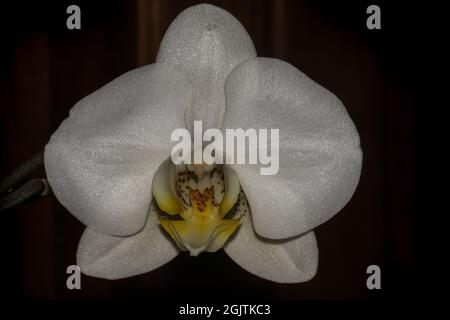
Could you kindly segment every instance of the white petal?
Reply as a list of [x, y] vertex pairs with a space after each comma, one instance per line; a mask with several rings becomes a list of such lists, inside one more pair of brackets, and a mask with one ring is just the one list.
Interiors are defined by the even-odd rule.
[[295, 236], [306, 232], [329, 219], [344, 207], [353, 194], [359, 180], [362, 160], [362, 155], [357, 131], [345, 108], [337, 97], [289, 64], [276, 59], [256, 58], [237, 66], [229, 76], [226, 87], [227, 109], [223, 127], [233, 129], [238, 128], [279, 129], [280, 139], [279, 159], [280, 165], [279, 172], [274, 175], [260, 175], [260, 165], [232, 165], [238, 176], [242, 187], [249, 201], [256, 232], [266, 238], [280, 239]]
[[307, 281], [311, 279], [315, 276], [318, 264], [318, 249], [315, 234], [311, 231], [305, 234], [289, 240], [270, 240], [262, 238], [253, 231], [250, 220], [247, 215], [235, 237], [231, 239], [224, 247], [225, 252], [238, 264], [247, 271], [255, 275], [268, 280], [280, 283], [298, 283]]
[[191, 107], [186, 114], [186, 126], [192, 130], [194, 120], [203, 120], [203, 128], [220, 128], [225, 110], [224, 84], [227, 76], [232, 69], [240, 63], [248, 59], [256, 56], [255, 48], [247, 32], [237, 19], [223, 9], [207, 4], [202, 4], [188, 8], [184, 11], [172, 22], [161, 43], [156, 61], [170, 64], [180, 70], [188, 77], [194, 88], [194, 99]]
[[191, 90], [186, 78], [164, 64], [154, 64], [126, 73], [80, 101], [71, 110], [70, 117], [66, 119], [52, 136], [45, 149], [45, 169], [52, 189], [58, 199], [72, 214], [89, 227], [98, 231], [114, 235], [128, 235], [136, 233], [143, 227], [151, 199], [151, 187], [153, 174], [161, 163], [170, 155], [172, 145], [170, 141], [172, 130], [184, 127], [184, 109], [190, 103]]
[[116, 237], [97, 232], [91, 229], [87, 228], [83, 234], [78, 247], [77, 256], [77, 263], [84, 274], [95, 277], [109, 279], [118, 279], [132, 276], [148, 272], [157, 268], [168, 262], [178, 254], [178, 250], [159, 228], [157, 216], [153, 202], [148, 216], [147, 221], [143, 230], [136, 234], [128, 237]]

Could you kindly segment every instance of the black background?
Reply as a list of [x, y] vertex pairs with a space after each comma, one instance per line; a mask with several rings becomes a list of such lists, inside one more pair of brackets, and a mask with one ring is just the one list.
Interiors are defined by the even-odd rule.
[[[2, 262], [1, 266], [2, 288], [9, 299], [96, 299], [129, 298], [190, 300], [199, 299], [376, 299], [415, 297], [423, 280], [419, 273], [418, 257], [420, 240], [415, 168], [417, 164], [415, 138], [417, 134], [418, 112], [418, 80], [423, 68], [421, 63], [423, 30], [415, 17], [422, 9], [404, 2], [388, 3], [377, 1], [252, 1], [224, 0], [207, 1], [228, 10], [240, 20], [253, 40], [259, 56], [275, 57], [287, 61], [333, 92], [343, 101], [359, 132], [364, 156], [361, 180], [353, 198], [342, 211], [331, 220], [316, 229], [320, 254], [318, 275], [310, 282], [290, 285], [274, 284], [247, 273], [223, 253], [200, 255], [196, 260], [182, 253], [170, 263], [150, 273], [122, 280], [110, 281], [82, 276], [82, 290], [69, 291], [66, 287], [66, 267], [75, 263], [75, 251], [84, 227], [52, 196], [2, 213]], [[23, 161], [41, 150], [75, 102], [126, 71], [154, 61], [159, 42], [171, 21], [183, 10], [198, 1], [153, 1], [137, 0], [100, 2], [74, 1], [60, 1], [54, 4], [8, 2], [1, 5], [0, 108], [0, 176], [4, 176]], [[382, 272], [382, 291], [369, 291], [366, 287], [366, 267], [371, 264], [380, 265]], [[377, 3], [381, 8], [382, 30], [367, 30], [366, 25], [366, 7]], [[80, 4], [82, 30], [66, 29], [66, 7], [71, 4]]]

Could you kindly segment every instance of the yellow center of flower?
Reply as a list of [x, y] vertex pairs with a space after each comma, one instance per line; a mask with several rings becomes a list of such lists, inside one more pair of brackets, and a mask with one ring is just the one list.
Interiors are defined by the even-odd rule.
[[196, 256], [203, 251], [214, 252], [220, 249], [237, 229], [241, 222], [241, 217], [237, 217], [225, 219], [225, 215], [232, 209], [238, 198], [240, 190], [239, 182], [231, 169], [220, 166], [208, 166], [204, 165], [190, 166], [181, 165], [175, 166], [169, 160], [164, 163], [155, 175], [153, 183], [153, 194], [160, 209], [168, 215], [159, 215], [160, 225], [171, 237], [180, 249], [189, 251], [191, 255]]

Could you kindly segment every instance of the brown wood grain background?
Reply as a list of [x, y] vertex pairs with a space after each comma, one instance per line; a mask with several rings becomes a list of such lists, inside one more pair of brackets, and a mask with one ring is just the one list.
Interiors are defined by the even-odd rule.
[[[122, 280], [110, 281], [82, 276], [82, 290], [69, 291], [66, 287], [66, 267], [75, 263], [76, 248], [84, 227], [52, 197], [31, 203], [2, 214], [2, 258], [1, 269], [2, 287], [11, 299], [41, 299], [146, 298], [150, 299], [212, 297], [283, 299], [363, 299], [411, 293], [409, 280], [417, 270], [417, 219], [414, 204], [412, 143], [415, 96], [414, 76], [409, 67], [415, 56], [408, 54], [414, 51], [411, 37], [395, 19], [400, 7], [382, 5], [382, 30], [370, 31], [365, 28], [367, 1], [351, 1], [341, 5], [330, 1], [223, 0], [210, 2], [228, 10], [240, 20], [254, 41], [259, 56], [275, 57], [287, 61], [336, 94], [345, 104], [360, 133], [364, 157], [361, 181], [353, 198], [345, 208], [331, 220], [316, 229], [320, 252], [320, 262], [317, 276], [311, 282], [295, 285], [281, 285], [262, 280], [245, 272], [223, 253], [205, 254], [195, 259], [183, 253], [170, 263], [151, 273]], [[198, 1], [135, 0], [99, 2], [62, 1], [51, 5], [33, 4], [23, 5], [11, 2], [2, 7], [0, 73], [0, 176], [4, 176], [21, 162], [41, 150], [75, 102], [126, 71], [154, 61], [160, 40], [169, 24], [182, 10]], [[382, 270], [382, 292], [370, 292], [366, 287], [366, 267], [371, 264], [379, 264]], [[82, 15], [82, 30], [66, 30], [66, 7], [73, 3], [79, 3]]]

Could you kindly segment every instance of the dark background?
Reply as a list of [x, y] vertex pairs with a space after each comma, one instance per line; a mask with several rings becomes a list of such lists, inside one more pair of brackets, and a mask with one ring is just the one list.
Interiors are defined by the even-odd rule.
[[[261, 279], [244, 271], [222, 252], [202, 255], [195, 259], [183, 253], [168, 264], [150, 273], [122, 280], [110, 281], [82, 276], [82, 290], [69, 291], [66, 287], [66, 267], [75, 263], [76, 248], [84, 227], [52, 196], [2, 213], [0, 239], [2, 245], [1, 284], [9, 299], [81, 299], [104, 298], [187, 299], [205, 298], [286, 299], [377, 299], [414, 296], [417, 290], [419, 226], [413, 180], [416, 129], [417, 83], [420, 30], [412, 22], [417, 9], [398, 1], [396, 5], [378, 1], [281, 1], [253, 1], [223, 0], [210, 2], [228, 10], [240, 20], [253, 40], [259, 56], [275, 57], [287, 61], [336, 94], [344, 103], [360, 134], [364, 157], [361, 181], [352, 199], [338, 215], [315, 230], [319, 245], [320, 254], [318, 274], [311, 282], [289, 285], [275, 284]], [[19, 164], [41, 150], [74, 103], [126, 71], [154, 61], [160, 40], [171, 21], [184, 9], [198, 1], [135, 0], [102, 2], [64, 1], [49, 5], [7, 1], [1, 5], [0, 106], [0, 176], [4, 176]], [[380, 265], [382, 273], [382, 290], [374, 292], [366, 288], [366, 267], [371, 264]], [[382, 30], [367, 30], [366, 25], [366, 7], [377, 3], [381, 8]], [[66, 25], [66, 7], [71, 4], [80, 4], [82, 30], [67, 30]]]

